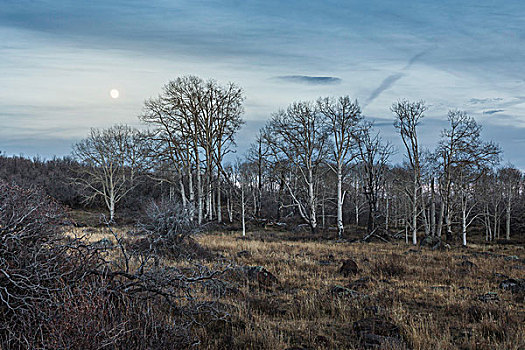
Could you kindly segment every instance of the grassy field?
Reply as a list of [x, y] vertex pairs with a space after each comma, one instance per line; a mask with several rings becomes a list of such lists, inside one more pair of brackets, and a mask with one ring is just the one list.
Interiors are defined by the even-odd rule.
[[[226, 321], [216, 322], [195, 329], [201, 340], [198, 349], [360, 349], [365, 347], [387, 349], [525, 349], [525, 293], [499, 288], [500, 282], [510, 278], [525, 278], [525, 249], [523, 245], [473, 244], [469, 248], [455, 247], [441, 251], [407, 245], [402, 241], [394, 243], [364, 243], [332, 240], [326, 237], [280, 231], [262, 230], [248, 233], [246, 237], [235, 231], [204, 233], [195, 236], [198, 242], [232, 267], [222, 275], [228, 286], [227, 291], [220, 299], [221, 307], [229, 313]], [[258, 266], [275, 277], [277, 281], [238, 275], [239, 268]], [[89, 232], [91, 241], [97, 241], [105, 237], [114, 240], [103, 228], [76, 228], [78, 234]], [[358, 269], [345, 274], [339, 270], [346, 259], [353, 259]], [[114, 228], [123, 235], [131, 228]], [[185, 264], [165, 259], [162, 264]]]
[[[525, 312], [524, 295], [500, 289], [499, 283], [508, 277], [525, 278], [525, 249], [521, 246], [476, 246], [440, 251], [415, 248], [401, 243], [342, 243], [326, 240], [321, 241], [295, 240], [293, 234], [282, 232], [256, 232], [244, 237], [237, 233], [218, 233], [201, 235], [197, 241], [215, 252], [242, 265], [263, 266], [280, 281], [271, 287], [249, 282], [241, 285], [240, 289], [223, 300], [231, 309], [231, 327], [220, 336], [209, 334], [203, 348], [324, 349], [358, 349], [364, 347], [357, 320], [385, 320], [399, 329], [398, 342], [382, 344], [381, 348], [446, 349], [525, 349]], [[344, 259], [353, 259], [358, 265], [358, 272], [345, 277], [339, 270]]]

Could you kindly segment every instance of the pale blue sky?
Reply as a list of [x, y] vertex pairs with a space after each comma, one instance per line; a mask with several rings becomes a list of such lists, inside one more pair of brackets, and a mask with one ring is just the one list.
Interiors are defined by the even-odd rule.
[[[86, 135], [90, 127], [107, 127], [115, 123], [140, 124], [137, 118], [145, 98], [156, 95], [167, 81], [181, 75], [192, 74], [225, 82], [232, 81], [243, 87], [246, 94], [246, 126], [238, 138], [239, 152], [243, 151], [273, 112], [297, 100], [315, 99], [320, 96], [347, 94], [359, 100], [366, 116], [374, 118], [384, 137], [399, 145], [389, 108], [394, 101], [403, 98], [425, 100], [430, 107], [420, 132], [425, 146], [433, 148], [445, 123], [447, 110], [453, 108], [464, 109], [484, 125], [484, 137], [500, 143], [506, 160], [525, 170], [525, 6], [519, 1], [170, 1], [107, 0], [77, 1], [0, 0], [0, 150], [8, 154], [40, 155], [46, 157], [67, 155], [73, 143]], [[114, 100], [108, 95], [111, 88], [120, 90], [121, 98]]]

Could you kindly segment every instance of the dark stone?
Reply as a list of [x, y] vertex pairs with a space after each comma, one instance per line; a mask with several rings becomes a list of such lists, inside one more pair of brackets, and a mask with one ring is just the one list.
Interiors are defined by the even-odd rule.
[[508, 290], [514, 293], [525, 293], [525, 279], [515, 279], [511, 278], [503, 281], [499, 284], [499, 288], [506, 290]]
[[519, 257], [514, 255], [515, 256], [506, 256], [504, 259], [504, 260], [509, 261], [517, 261], [521, 259]]
[[488, 292], [488, 293], [480, 295], [478, 295], [478, 300], [485, 302], [489, 302], [494, 301], [496, 302], [499, 301], [499, 298], [497, 293], [493, 292]]
[[335, 296], [344, 297], [348, 297], [355, 298], [360, 297], [363, 295], [362, 294], [356, 291], [339, 285], [334, 286], [330, 288], [330, 293]]
[[279, 283], [278, 279], [270, 272], [265, 268], [261, 266], [247, 266], [243, 268], [246, 275], [249, 279], [259, 282], [259, 285], [266, 287], [271, 287], [274, 285]]
[[376, 317], [370, 317], [354, 322], [353, 328], [361, 340], [361, 345], [365, 348], [383, 348], [387, 347], [404, 348], [406, 345], [402, 337], [399, 327], [388, 321], [382, 318]]
[[350, 288], [355, 289], [365, 288], [373, 281], [375, 281], [373, 279], [367, 276], [360, 278], [350, 283], [349, 286]]
[[342, 265], [339, 270], [339, 273], [341, 273], [346, 277], [357, 274], [359, 270], [357, 264], [354, 260], [350, 259], [347, 259], [342, 262]]
[[444, 244], [442, 240], [438, 237], [434, 236], [425, 236], [420, 242], [420, 246], [423, 247], [427, 247], [433, 250], [444, 248]]
[[477, 268], [477, 265], [474, 263], [468, 260], [465, 260], [460, 263], [457, 264], [457, 266], [460, 266], [468, 269]]
[[239, 251], [236, 255], [240, 258], [245, 257], [251, 257], [252, 255], [252, 253], [251, 252], [246, 250], [241, 250], [243, 251]]

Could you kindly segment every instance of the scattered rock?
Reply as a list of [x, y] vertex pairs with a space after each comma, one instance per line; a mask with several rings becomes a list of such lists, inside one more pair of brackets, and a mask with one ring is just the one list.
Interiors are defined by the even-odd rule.
[[509, 261], [516, 261], [521, 259], [517, 256], [513, 255], [514, 256], [506, 256], [504, 259], [504, 260]]
[[525, 291], [525, 279], [515, 279], [511, 278], [503, 281], [499, 284], [499, 288], [506, 290], [508, 290], [514, 293], [524, 293]]
[[457, 264], [457, 266], [460, 266], [468, 269], [477, 268], [477, 265], [469, 260], [465, 260], [460, 263]]
[[422, 247], [427, 247], [431, 249], [432, 250], [442, 249], [446, 248], [444, 243], [439, 237], [433, 236], [427, 236], [421, 240], [420, 245]]
[[493, 276], [497, 278], [505, 279], [509, 279], [509, 276], [508, 276], [504, 274], [498, 273], [494, 273]]
[[237, 257], [241, 258], [245, 258], [253, 256], [251, 252], [246, 250], [241, 250], [243, 251], [239, 251], [236, 255], [237, 255]]
[[403, 253], [406, 255], [412, 253], [421, 253], [421, 250], [417, 250], [412, 248]]
[[361, 278], [360, 278], [350, 283], [349, 286], [350, 288], [355, 289], [365, 288], [371, 283], [369, 282], [375, 281], [370, 277], [366, 276]]
[[493, 292], [488, 292], [488, 293], [480, 295], [478, 295], [478, 300], [485, 302], [498, 301], [499, 301], [499, 298], [497, 293]]
[[356, 291], [339, 285], [334, 286], [330, 288], [330, 293], [335, 296], [342, 297], [346, 297], [357, 298], [362, 296], [362, 294]]
[[361, 340], [361, 345], [365, 348], [385, 348], [389, 347], [396, 348], [404, 348], [406, 345], [403, 340], [399, 327], [390, 322], [378, 317], [370, 317], [354, 322], [353, 328]]
[[342, 265], [339, 270], [339, 273], [341, 273], [346, 277], [357, 274], [359, 270], [357, 264], [354, 260], [350, 259], [347, 259], [342, 262]]
[[279, 283], [278, 279], [270, 272], [265, 268], [261, 266], [247, 266], [243, 268], [246, 275], [249, 279], [256, 281], [261, 285], [265, 287], [271, 287], [274, 285]]
[[101, 249], [109, 249], [113, 248], [113, 243], [107, 238], [102, 238], [102, 239], [98, 241], [93, 244], [96, 248]]

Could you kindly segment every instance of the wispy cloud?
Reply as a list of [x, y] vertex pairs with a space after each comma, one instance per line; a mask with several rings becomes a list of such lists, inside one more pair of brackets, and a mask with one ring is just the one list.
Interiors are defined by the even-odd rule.
[[498, 113], [506, 111], [502, 109], [495, 109], [493, 110], [489, 110], [483, 111], [483, 114], [488, 115], [492, 115]]
[[295, 83], [313, 85], [327, 85], [338, 84], [343, 80], [337, 77], [327, 76], [318, 76], [296, 75], [287, 75], [283, 76], [278, 76], [277, 79], [284, 81]]
[[401, 72], [395, 73], [390, 75], [384, 79], [381, 83], [376, 89], [372, 91], [366, 102], [366, 106], [372, 102], [376, 99], [385, 91], [391, 88], [398, 81], [406, 75], [404, 72], [408, 71], [413, 65], [431, 50], [426, 50], [412, 56], [407, 63], [403, 68]]

